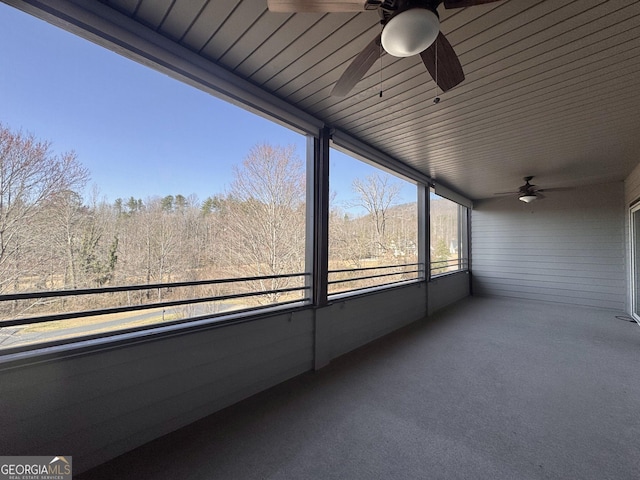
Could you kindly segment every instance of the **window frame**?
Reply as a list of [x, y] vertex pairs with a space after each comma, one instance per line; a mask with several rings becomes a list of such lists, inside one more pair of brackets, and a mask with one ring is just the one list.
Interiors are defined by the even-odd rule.
[[640, 219], [636, 219], [636, 214], [640, 214], [640, 199], [629, 207], [629, 236], [630, 262], [630, 270], [629, 274], [630, 278], [630, 310], [632, 318], [637, 322], [640, 323], [640, 290], [640, 223]]
[[[381, 290], [425, 281], [427, 277], [427, 266], [421, 249], [425, 242], [426, 232], [420, 219], [427, 217], [427, 210], [425, 204], [421, 200], [421, 191], [428, 187], [417, 179], [407, 176], [406, 169], [397, 168], [396, 162], [386, 158], [381, 164], [379, 158], [373, 159], [370, 151], [364, 148], [362, 144], [343, 133], [338, 134], [337, 142], [335, 132], [331, 136], [330, 148], [339, 152], [349, 157], [355, 161], [360, 161], [384, 173], [395, 177], [402, 181], [416, 185], [416, 229], [417, 235], [416, 242], [416, 262], [402, 265], [385, 265], [377, 267], [367, 267], [356, 269], [343, 269], [331, 270], [327, 268], [326, 287], [327, 301], [367, 294]], [[415, 269], [405, 273], [416, 273], [416, 278], [406, 279], [369, 286], [353, 288], [336, 292], [329, 292], [329, 286], [340, 282], [329, 280], [329, 274], [350, 271], [365, 272], [365, 277], [360, 279], [381, 278], [394, 275], [382, 273], [371, 277], [366, 276], [366, 271], [374, 269], [381, 270], [401, 267], [407, 267]], [[348, 281], [359, 281], [357, 278]], [[330, 228], [327, 224], [327, 233]], [[326, 244], [330, 242], [329, 237]]]
[[[469, 221], [471, 208], [443, 195], [438, 195], [435, 188], [431, 188], [430, 193], [439, 197], [456, 205], [457, 209], [456, 213], [457, 217], [456, 223], [457, 233], [457, 246], [458, 256], [454, 259], [457, 263], [457, 268], [437, 273], [433, 273], [434, 268], [433, 263], [431, 247], [431, 224], [432, 203], [430, 194], [429, 209], [429, 255], [428, 259], [429, 267], [429, 279], [434, 279], [445, 276], [469, 271], [470, 267], [470, 228]], [[444, 268], [450, 268], [449, 264]], [[437, 269], [444, 267], [435, 267]]]
[[[25, 8], [28, 13], [94, 43], [214, 96], [308, 137], [313, 160], [307, 154], [307, 212], [315, 213], [307, 216], [307, 230], [316, 233], [327, 232], [324, 216], [328, 202], [328, 181], [318, 174], [318, 169], [310, 172], [309, 161], [328, 171], [329, 142], [333, 142], [333, 148], [348, 150], [349, 154], [382, 170], [388, 170], [417, 184], [418, 250], [418, 263], [422, 265], [422, 273], [415, 279], [407, 280], [401, 285], [425, 282], [430, 276], [429, 207], [429, 187], [433, 185], [430, 177], [346, 133], [329, 127], [312, 115], [214, 64], [206, 63], [196, 54], [155, 32], [142, 36], [136, 34], [138, 26], [134, 20], [121, 16], [110, 15], [110, 8], [97, 2], [80, 6], [71, 2], [47, 3], [47, 8], [33, 7]], [[326, 253], [323, 258], [322, 249], [327, 247], [328, 235], [315, 244], [310, 240], [315, 236], [307, 234], [306, 260], [313, 269], [305, 268], [311, 275], [306, 285], [314, 292], [311, 301], [300, 305], [271, 306], [252, 312], [233, 312], [223, 317], [190, 318], [180, 322], [107, 332], [89, 336], [80, 336], [58, 342], [33, 344], [12, 353], [22, 358], [84, 349], [111, 348], [118, 345], [166, 335], [175, 335], [199, 329], [216, 328], [225, 325], [257, 320], [274, 314], [320, 307], [328, 303], [327, 280]], [[387, 284], [348, 293], [336, 293], [330, 297], [363, 295], [380, 290], [399, 287], [399, 284]], [[0, 362], [7, 360], [9, 349], [0, 350]]]

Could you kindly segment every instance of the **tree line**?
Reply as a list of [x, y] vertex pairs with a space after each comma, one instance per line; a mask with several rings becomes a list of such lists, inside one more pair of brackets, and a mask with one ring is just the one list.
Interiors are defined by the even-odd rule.
[[[251, 148], [242, 162], [233, 167], [233, 179], [226, 192], [216, 193], [205, 199], [179, 194], [141, 199], [133, 197], [108, 202], [95, 190], [86, 198], [82, 195], [91, 177], [74, 152], [53, 154], [50, 143], [0, 124], [0, 294], [127, 285], [146, 285], [205, 279], [251, 277], [301, 273], [305, 271], [305, 169], [293, 146], [258, 144]], [[391, 264], [413, 263], [417, 261], [417, 208], [415, 203], [399, 205], [399, 184], [386, 174], [375, 174], [353, 182], [353, 203], [344, 206], [332, 205], [330, 221], [330, 268], [345, 269]], [[229, 286], [219, 285], [179, 292], [169, 289], [112, 295], [106, 302], [124, 304], [148, 301], [151, 296], [162, 299], [179, 295], [215, 295], [231, 291]], [[253, 282], [245, 287], [271, 291], [302, 285], [302, 278], [273, 278]], [[45, 310], [59, 307], [35, 302], [2, 306], [3, 317], [23, 314], [25, 310]], [[282, 294], [272, 293], [261, 300], [271, 303], [282, 299]], [[356, 205], [366, 213], [358, 216], [350, 213]], [[82, 300], [67, 300], [74, 307], [82, 306]]]

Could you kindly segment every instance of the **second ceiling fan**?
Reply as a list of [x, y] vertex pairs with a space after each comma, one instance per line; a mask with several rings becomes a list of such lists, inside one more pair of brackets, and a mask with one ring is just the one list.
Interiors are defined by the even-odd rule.
[[530, 183], [534, 176], [527, 176], [522, 178], [525, 182], [525, 184], [519, 187], [518, 191], [496, 193], [493, 195], [517, 195], [519, 200], [526, 203], [530, 203], [538, 199], [542, 199], [547, 198], [540, 192], [550, 192], [565, 191], [571, 189], [570, 187], [550, 188], [541, 189], [535, 185]]
[[461, 8], [494, 2], [499, 0], [310, 0], [268, 0], [268, 7], [271, 12], [300, 13], [310, 12], [319, 13], [358, 12], [377, 9], [384, 29], [355, 58], [334, 86], [331, 96], [345, 97], [368, 71], [380, 56], [382, 47], [390, 55], [398, 57], [406, 57], [419, 54], [426, 68], [442, 92], [446, 92], [466, 79], [458, 57], [449, 42], [439, 29], [438, 7], [442, 2], [445, 8]]

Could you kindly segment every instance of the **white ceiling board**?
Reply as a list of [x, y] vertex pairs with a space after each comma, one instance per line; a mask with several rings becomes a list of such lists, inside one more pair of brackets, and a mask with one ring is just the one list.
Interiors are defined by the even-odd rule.
[[436, 88], [419, 57], [398, 59], [384, 54], [346, 98], [330, 97], [331, 89], [351, 62], [380, 30], [378, 13], [287, 14], [268, 12], [265, 0], [231, 0], [224, 2], [200, 0], [162, 0], [152, 12], [150, 0], [104, 0], [106, 4], [140, 22], [140, 28], [151, 28], [337, 129], [473, 198], [484, 198], [519, 185], [522, 175], [536, 175], [547, 186], [579, 185], [622, 180], [640, 160], [640, 144], [636, 126], [640, 124], [640, 3], [636, 0], [507, 0], [461, 9], [439, 9], [442, 30], [458, 54], [467, 80], [441, 97], [440, 104], [433, 104]]

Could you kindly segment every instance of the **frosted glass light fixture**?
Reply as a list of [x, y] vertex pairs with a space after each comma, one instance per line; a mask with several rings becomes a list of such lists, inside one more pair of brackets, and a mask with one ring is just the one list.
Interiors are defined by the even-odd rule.
[[400, 57], [406, 57], [418, 54], [428, 48], [437, 38], [439, 31], [439, 20], [437, 15], [429, 9], [423, 8], [411, 8], [392, 17], [384, 27], [381, 36], [381, 43], [386, 52], [393, 56]]
[[526, 203], [530, 203], [537, 199], [537, 196], [534, 194], [527, 194], [519, 197], [519, 201], [520, 200]]

